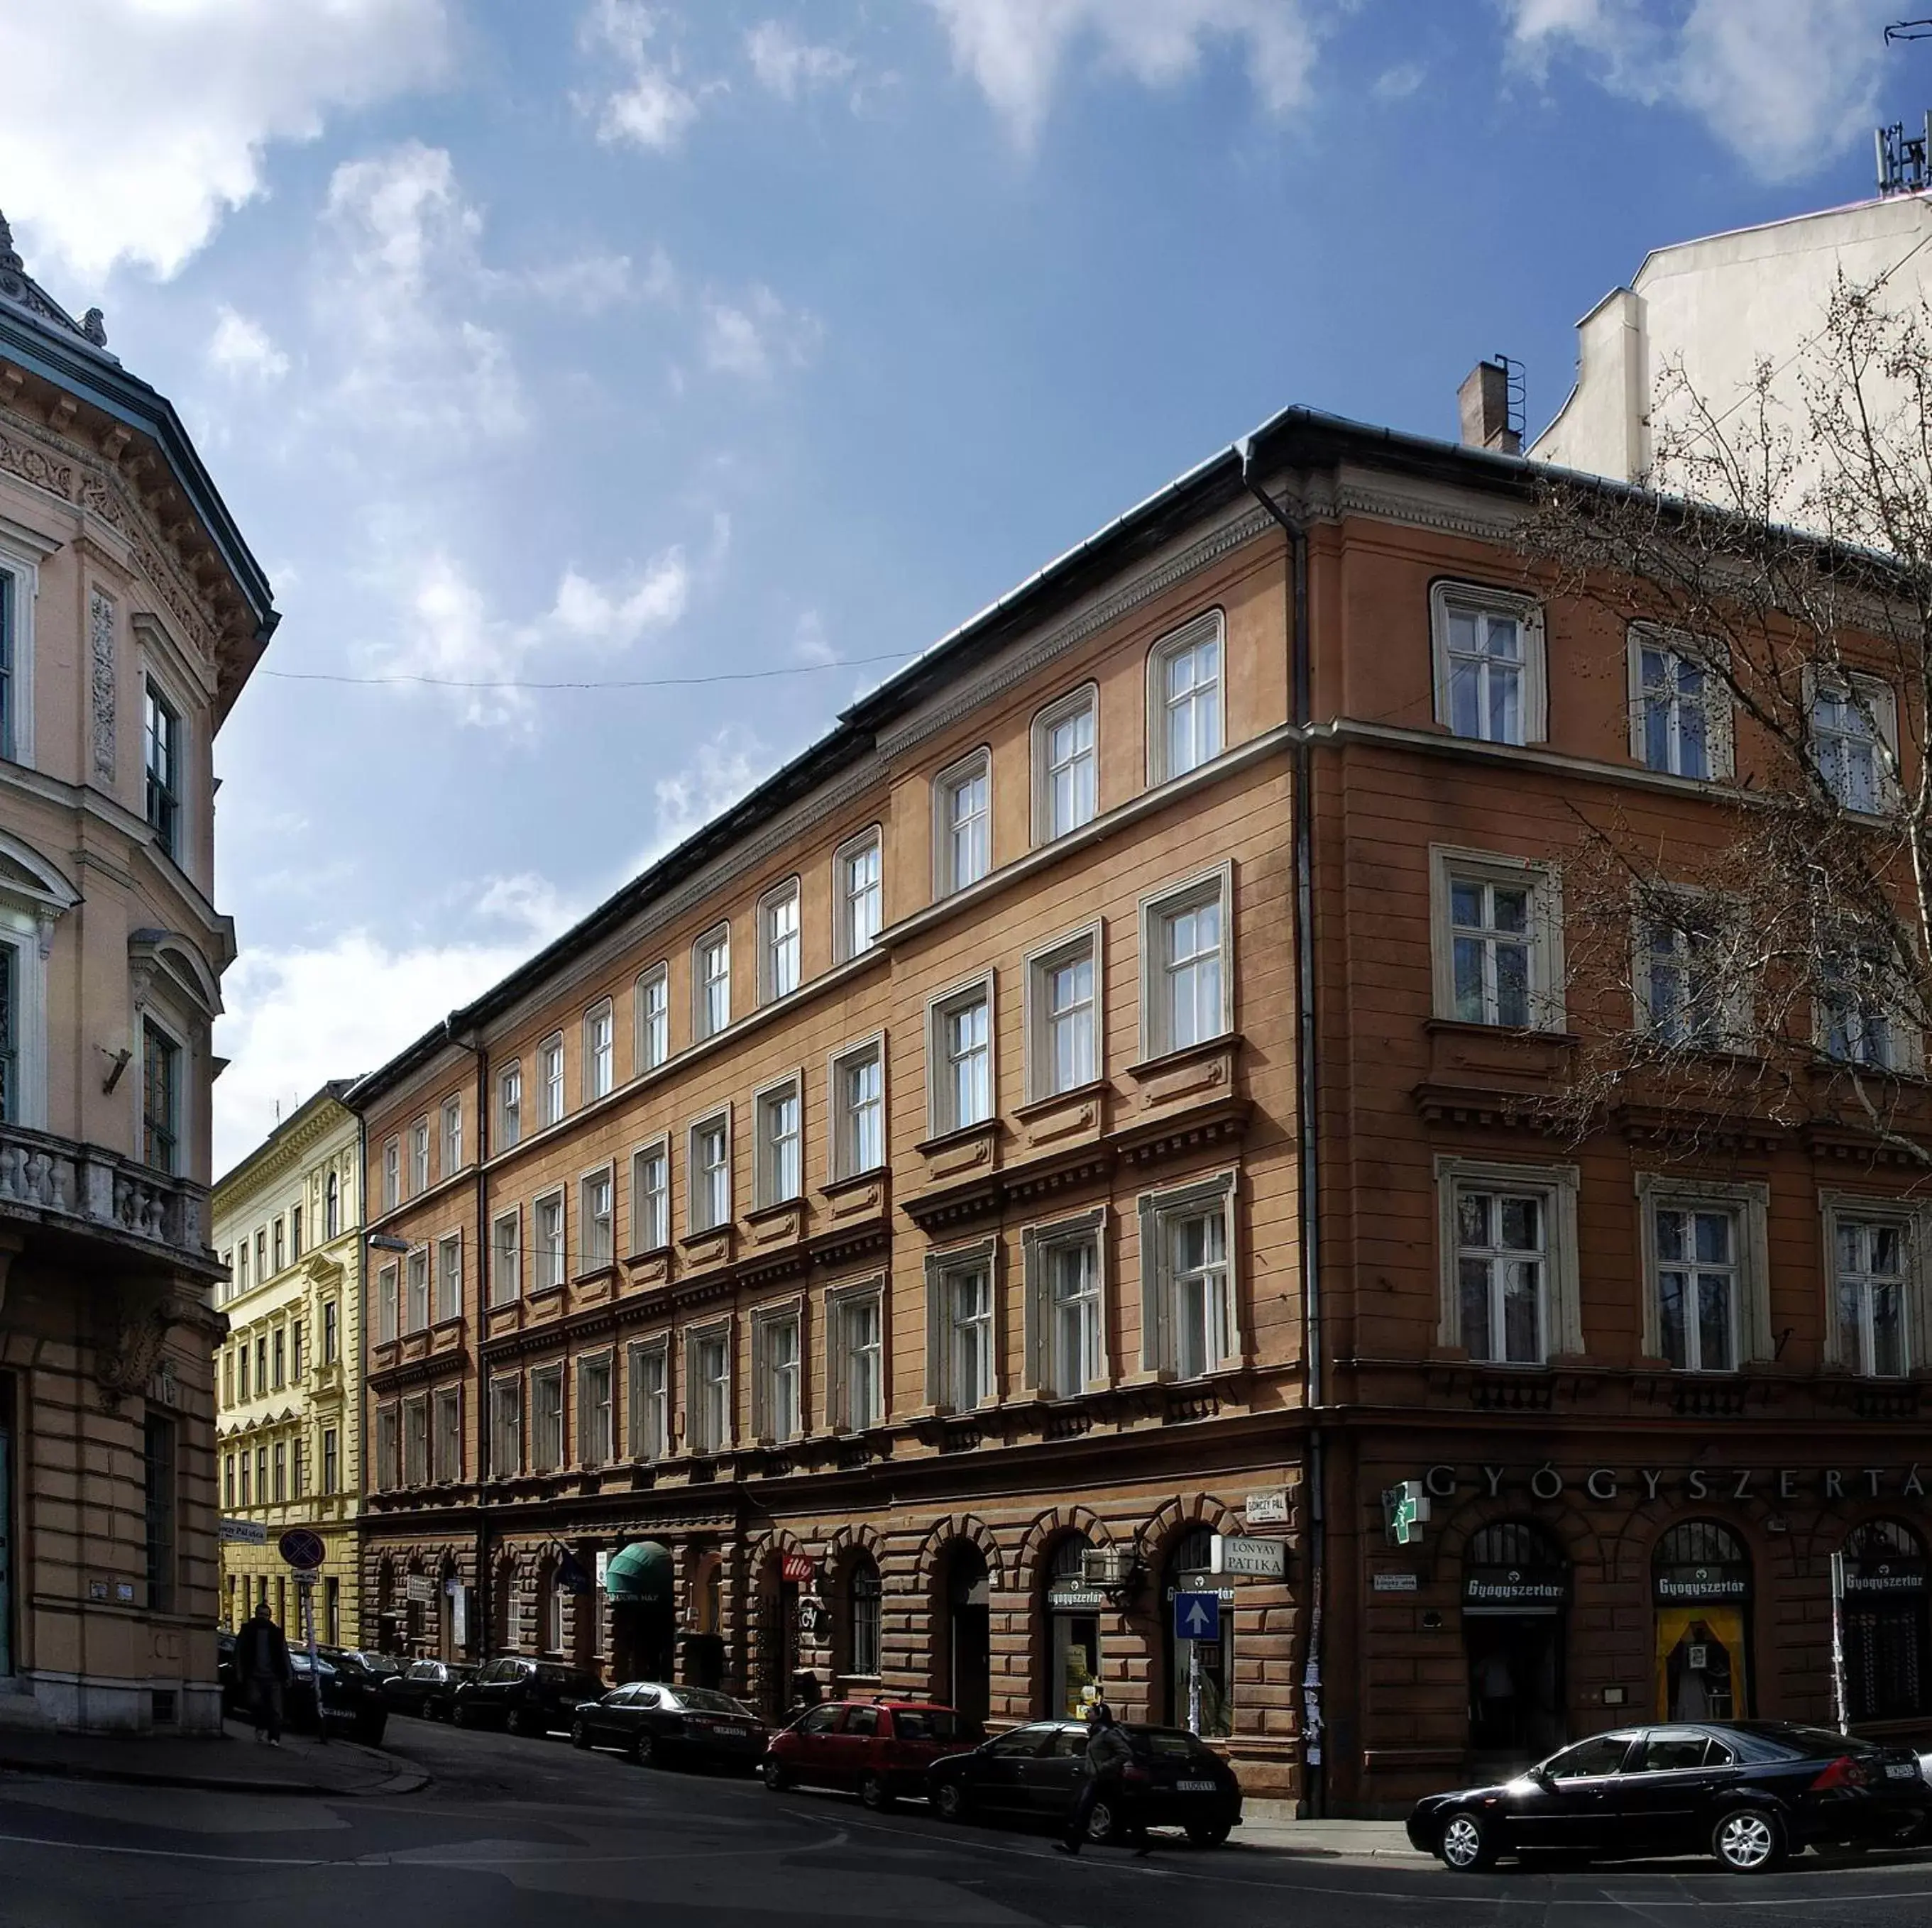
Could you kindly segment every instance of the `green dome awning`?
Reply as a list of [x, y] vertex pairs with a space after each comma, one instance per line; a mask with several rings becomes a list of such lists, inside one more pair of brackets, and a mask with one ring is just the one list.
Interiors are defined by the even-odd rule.
[[610, 1556], [604, 1576], [605, 1590], [609, 1600], [670, 1608], [674, 1600], [673, 1558], [668, 1549], [658, 1542], [646, 1540], [632, 1543]]

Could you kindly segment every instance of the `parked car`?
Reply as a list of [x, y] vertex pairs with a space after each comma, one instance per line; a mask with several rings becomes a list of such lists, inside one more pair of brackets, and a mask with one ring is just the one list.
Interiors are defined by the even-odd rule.
[[955, 1710], [922, 1702], [882, 1700], [864, 1702], [830, 1702], [814, 1708], [772, 1739], [763, 1767], [766, 1786], [778, 1792], [796, 1785], [856, 1789], [867, 1807], [883, 1810], [902, 1795], [924, 1793], [927, 1771], [935, 1760], [971, 1744], [976, 1737]]
[[1932, 1826], [1932, 1795], [1913, 1750], [1882, 1746], [1840, 1732], [1784, 1723], [1679, 1723], [1614, 1730], [1573, 1745], [1507, 1783], [1428, 1797], [1416, 1805], [1407, 1825], [1411, 1843], [1460, 1872], [1487, 1869], [1500, 1856], [1550, 1849], [1595, 1859], [1708, 1852], [1726, 1870], [1747, 1873], [1768, 1868], [1807, 1846], [1900, 1845], [1922, 1838]]
[[318, 1654], [334, 1661], [344, 1660], [378, 1681], [404, 1672], [409, 1663], [406, 1659], [372, 1650], [324, 1646], [318, 1648]]
[[386, 1675], [380, 1682], [392, 1710], [430, 1720], [449, 1720], [456, 1687], [476, 1674], [474, 1666], [436, 1660], [419, 1660], [411, 1663], [402, 1672]]
[[[313, 1733], [326, 1730], [369, 1745], [380, 1744], [386, 1730], [389, 1709], [380, 1687], [364, 1670], [319, 1654], [313, 1675], [306, 1648], [292, 1647], [290, 1651], [292, 1677], [284, 1691], [284, 1723], [292, 1732]], [[244, 1719], [250, 1713], [244, 1686], [234, 1670], [234, 1636], [224, 1633], [218, 1636], [218, 1673], [224, 1713]]]
[[768, 1745], [769, 1731], [764, 1722], [741, 1702], [714, 1689], [633, 1681], [577, 1707], [571, 1726], [572, 1741], [580, 1748], [606, 1747], [622, 1750], [641, 1765], [671, 1762], [747, 1769], [757, 1768]]
[[[936, 1762], [928, 1774], [928, 1798], [941, 1818], [956, 1822], [994, 1814], [1065, 1824], [1084, 1777], [1088, 1731], [1083, 1723], [1049, 1720], [1009, 1730], [972, 1750]], [[1120, 1724], [1132, 1753], [1123, 1773], [1126, 1792], [1147, 1825], [1181, 1827], [1198, 1845], [1219, 1846], [1241, 1820], [1242, 1796], [1238, 1781], [1228, 1763], [1210, 1747], [1184, 1729], [1130, 1723]], [[1090, 1840], [1105, 1842], [1119, 1836], [1124, 1818], [1105, 1795], [1095, 1805], [1088, 1829]]]
[[452, 1696], [452, 1717], [459, 1727], [490, 1726], [533, 1736], [570, 1727], [578, 1706], [601, 1695], [602, 1684], [593, 1675], [562, 1663], [507, 1656], [484, 1664], [472, 1678], [460, 1682]]

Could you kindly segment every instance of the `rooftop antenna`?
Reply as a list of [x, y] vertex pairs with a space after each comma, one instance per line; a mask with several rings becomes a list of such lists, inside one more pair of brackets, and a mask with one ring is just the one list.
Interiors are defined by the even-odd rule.
[[[1881, 197], [1924, 192], [1932, 188], [1932, 164], [1928, 164], [1928, 156], [1932, 156], [1932, 112], [1927, 112], [1923, 132], [1909, 135], [1903, 121], [1874, 130], [1878, 191]], [[1932, 38], [1932, 22], [1928, 22], [1924, 34], [1916, 37]]]
[[1499, 352], [1493, 358], [1505, 373], [1508, 426], [1516, 437], [1519, 448], [1526, 445], [1526, 372], [1524, 363]]

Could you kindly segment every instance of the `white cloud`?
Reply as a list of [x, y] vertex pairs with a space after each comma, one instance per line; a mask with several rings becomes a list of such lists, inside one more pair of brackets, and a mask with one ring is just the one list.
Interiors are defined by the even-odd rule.
[[1060, 70], [1071, 49], [1090, 43], [1102, 67], [1124, 72], [1143, 85], [1174, 85], [1196, 72], [1207, 44], [1216, 40], [1238, 44], [1244, 52], [1251, 83], [1268, 112], [1281, 115], [1304, 102], [1317, 36], [1300, 0], [930, 0], [947, 29], [956, 65], [975, 79], [1021, 145], [1030, 145], [1043, 123]]
[[1878, 0], [1696, 0], [1663, 14], [1638, 0], [1502, 0], [1514, 60], [1540, 79], [1559, 53], [1579, 57], [1608, 91], [1646, 105], [1672, 105], [1702, 118], [1715, 137], [1760, 175], [1778, 181], [1811, 175], [1870, 126], [1886, 55], [1882, 26], [1896, 10]]
[[837, 654], [826, 634], [823, 621], [817, 610], [807, 610], [801, 614], [796, 625], [792, 643], [793, 654], [801, 662], [813, 665], [826, 665], [837, 661]]
[[225, 214], [262, 193], [264, 152], [273, 141], [316, 138], [330, 114], [392, 97], [435, 79], [446, 59], [446, 0], [10, 0], [0, 8], [0, 73], [8, 76], [5, 111], [0, 114], [0, 203], [20, 226], [23, 252], [52, 254], [84, 285], [98, 280], [120, 262], [136, 262], [170, 277], [208, 240]]
[[621, 73], [616, 88], [584, 103], [596, 119], [598, 138], [607, 143], [634, 145], [664, 152], [675, 148], [699, 112], [698, 101], [682, 83], [675, 50], [658, 57], [659, 16], [640, 0], [598, 0], [584, 21], [580, 37], [586, 48], [614, 55]]
[[716, 371], [754, 380], [766, 379], [781, 367], [802, 366], [822, 339], [823, 325], [808, 310], [790, 309], [768, 287], [758, 283], [739, 301], [712, 298], [706, 302], [703, 351], [706, 364]]
[[647, 631], [670, 626], [681, 619], [688, 603], [691, 577], [681, 551], [674, 549], [659, 559], [640, 576], [614, 591], [581, 575], [574, 568], [565, 571], [548, 621], [558, 631], [572, 638], [607, 646], [626, 646]]
[[814, 87], [836, 84], [852, 76], [856, 66], [852, 57], [838, 48], [806, 42], [784, 22], [771, 19], [754, 26], [746, 35], [746, 54], [759, 84], [788, 101]]
[[676, 271], [668, 253], [658, 246], [640, 271], [628, 255], [607, 253], [588, 253], [500, 277], [508, 286], [521, 289], [556, 306], [592, 315], [637, 301], [662, 303], [674, 299], [680, 286]]
[[746, 793], [768, 770], [770, 754], [765, 745], [746, 727], [734, 723], [723, 727], [699, 746], [689, 764], [655, 782], [656, 820], [654, 839], [639, 858], [639, 869], [680, 844]]
[[1374, 82], [1371, 92], [1378, 100], [1391, 101], [1408, 97], [1420, 88], [1426, 76], [1426, 69], [1419, 62], [1403, 62], [1385, 70]]
[[218, 309], [217, 326], [208, 346], [207, 358], [212, 367], [238, 384], [268, 387], [286, 376], [290, 365], [289, 356], [278, 348], [262, 325], [224, 304]]

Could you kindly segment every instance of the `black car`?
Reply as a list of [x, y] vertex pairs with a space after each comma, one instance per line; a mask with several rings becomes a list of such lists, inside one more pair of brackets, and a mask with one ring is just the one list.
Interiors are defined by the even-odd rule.
[[1824, 1729], [1772, 1721], [1735, 1723], [1682, 1723], [1615, 1730], [1573, 1745], [1507, 1783], [1429, 1797], [1417, 1804], [1407, 1824], [1411, 1843], [1459, 1871], [1485, 1870], [1500, 1856], [1552, 1850], [1590, 1859], [1708, 1852], [1725, 1868], [1742, 1873], [1766, 1869], [1807, 1846], [1900, 1845], [1922, 1838], [1932, 1823], [1932, 1796], [1915, 1753]]
[[474, 1677], [475, 1667], [436, 1660], [418, 1660], [410, 1663], [402, 1672], [384, 1676], [380, 1684], [392, 1710], [431, 1720], [449, 1720], [456, 1689], [464, 1681]]
[[742, 1703], [713, 1689], [634, 1681], [578, 1706], [571, 1724], [571, 1738], [578, 1747], [609, 1747], [622, 1750], [641, 1765], [671, 1761], [754, 1771], [758, 1767], [769, 1739], [766, 1725]]
[[[972, 1750], [934, 1762], [927, 1774], [928, 1798], [942, 1819], [959, 1822], [981, 1815], [1002, 1814], [1064, 1823], [1070, 1813], [1084, 1777], [1088, 1731], [1082, 1722], [1038, 1722], [1007, 1731]], [[1184, 1729], [1122, 1723], [1132, 1750], [1132, 1761], [1122, 1772], [1127, 1795], [1148, 1826], [1181, 1826], [1197, 1844], [1220, 1845], [1241, 1819], [1242, 1795], [1232, 1769], [1211, 1748]], [[1095, 1841], [1108, 1841], [1119, 1834], [1124, 1818], [1105, 1795], [1094, 1807], [1088, 1835]]]
[[519, 1657], [505, 1657], [484, 1664], [472, 1678], [459, 1683], [452, 1699], [452, 1718], [458, 1727], [490, 1726], [533, 1736], [570, 1727], [578, 1705], [602, 1694], [602, 1684], [593, 1675], [560, 1663], [540, 1661]]
[[[376, 1680], [352, 1662], [319, 1654], [313, 1675], [306, 1648], [290, 1648], [292, 1678], [284, 1691], [284, 1723], [292, 1732], [314, 1733], [323, 1729], [371, 1746], [380, 1744], [389, 1714], [386, 1699]], [[245, 1720], [250, 1712], [244, 1687], [234, 1670], [234, 1637], [224, 1634], [218, 1636], [218, 1675], [224, 1713]]]

